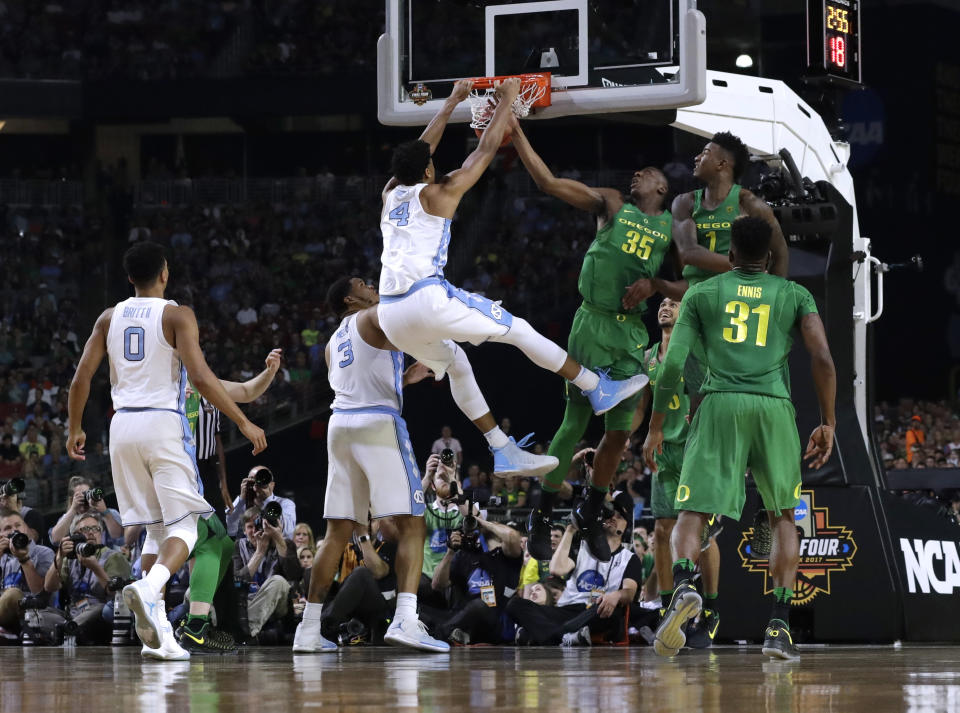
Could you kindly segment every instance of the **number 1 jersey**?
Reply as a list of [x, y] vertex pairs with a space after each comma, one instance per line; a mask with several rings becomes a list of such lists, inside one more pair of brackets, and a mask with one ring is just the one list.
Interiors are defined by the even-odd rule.
[[110, 369], [111, 393], [114, 409], [129, 408], [163, 409], [184, 412], [186, 375], [176, 350], [168, 344], [163, 334], [162, 319], [165, 306], [177, 303], [160, 298], [141, 298], [133, 297], [117, 304], [113, 311], [106, 340]]
[[793, 342], [792, 331], [804, 315], [818, 311], [810, 291], [799, 284], [774, 275], [745, 272], [735, 269], [709, 279], [689, 289], [684, 298], [674, 332], [683, 325], [693, 330], [704, 349], [707, 374], [702, 391], [752, 393], [790, 399], [790, 385], [787, 358]]
[[328, 376], [330, 385], [336, 395], [332, 405], [333, 411], [386, 408], [401, 412], [404, 353], [379, 349], [371, 346], [362, 339], [356, 325], [356, 313], [344, 318], [329, 342], [330, 362]]

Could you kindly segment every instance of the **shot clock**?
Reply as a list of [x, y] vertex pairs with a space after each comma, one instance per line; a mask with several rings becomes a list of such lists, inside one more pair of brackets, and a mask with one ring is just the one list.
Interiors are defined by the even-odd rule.
[[841, 82], [859, 84], [861, 80], [860, 15], [860, 0], [807, 0], [807, 27], [808, 65], [811, 72], [817, 75], [823, 75]]

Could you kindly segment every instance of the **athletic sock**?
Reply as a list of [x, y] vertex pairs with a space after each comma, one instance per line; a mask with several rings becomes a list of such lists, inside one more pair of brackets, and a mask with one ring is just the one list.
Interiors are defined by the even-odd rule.
[[143, 577], [153, 591], [155, 595], [159, 595], [171, 577], [171, 573], [167, 567], [159, 563], [155, 563], [147, 574]]
[[580, 372], [578, 374], [571, 382], [583, 391], [591, 391], [599, 385], [599, 376], [595, 373], [581, 366]]
[[188, 629], [193, 633], [199, 633], [202, 629], [210, 620], [209, 615], [197, 615], [189, 614], [185, 626]]
[[402, 621], [409, 618], [417, 618], [417, 595], [412, 593], [404, 593], [402, 592], [397, 594], [396, 612], [394, 617], [396, 621]]
[[312, 620], [318, 621], [321, 619], [322, 607], [322, 603], [316, 603], [306, 602], [303, 614], [303, 621]]
[[662, 608], [665, 609], [669, 607], [673, 592], [671, 591], [660, 591], [661, 605]]
[[704, 594], [703, 609], [718, 613], [719, 593], [714, 593], [712, 594]]
[[774, 590], [774, 602], [771, 615], [771, 619], [778, 619], [789, 627], [789, 616], [790, 604], [794, 593], [792, 589], [777, 586]]
[[673, 565], [674, 588], [678, 587], [681, 583], [689, 581], [693, 577], [695, 570], [695, 565], [690, 559], [682, 558], [675, 561]]
[[502, 448], [508, 444], [509, 440], [506, 434], [496, 425], [493, 429], [483, 434], [492, 449], [498, 449]]

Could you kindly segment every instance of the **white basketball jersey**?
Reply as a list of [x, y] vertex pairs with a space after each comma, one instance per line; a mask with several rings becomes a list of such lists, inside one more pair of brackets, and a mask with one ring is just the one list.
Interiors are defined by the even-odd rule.
[[359, 334], [356, 324], [356, 313], [345, 317], [329, 342], [330, 352], [329, 383], [336, 394], [332, 406], [334, 410], [386, 407], [402, 411], [403, 353], [378, 349], [367, 344]]
[[110, 367], [111, 391], [114, 409], [129, 408], [149, 408], [182, 411], [186, 381], [186, 375], [176, 350], [168, 344], [163, 334], [162, 319], [165, 305], [177, 303], [159, 298], [139, 298], [133, 297], [117, 304], [113, 312], [107, 337], [107, 350]]
[[406, 293], [413, 283], [429, 277], [443, 277], [443, 268], [447, 261], [451, 220], [426, 213], [420, 201], [420, 193], [428, 184], [423, 183], [412, 186], [398, 186], [388, 193], [385, 200], [380, 224], [383, 238], [382, 267], [378, 292], [383, 295], [397, 295]]

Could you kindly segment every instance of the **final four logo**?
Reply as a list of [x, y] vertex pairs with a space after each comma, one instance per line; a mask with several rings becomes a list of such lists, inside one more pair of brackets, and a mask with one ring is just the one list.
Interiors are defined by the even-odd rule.
[[[845, 526], [831, 524], [828, 507], [815, 507], [814, 491], [806, 490], [800, 493], [800, 502], [795, 510], [795, 520], [797, 528], [801, 535], [797, 576], [792, 603], [797, 606], [809, 603], [820, 593], [831, 594], [831, 574], [846, 571], [852, 564], [857, 548], [852, 531]], [[770, 560], [753, 555], [750, 544], [754, 537], [754, 527], [744, 530], [738, 550], [743, 566], [751, 572], [762, 572], [764, 577], [764, 593], [772, 593], [774, 585], [768, 570]]]

